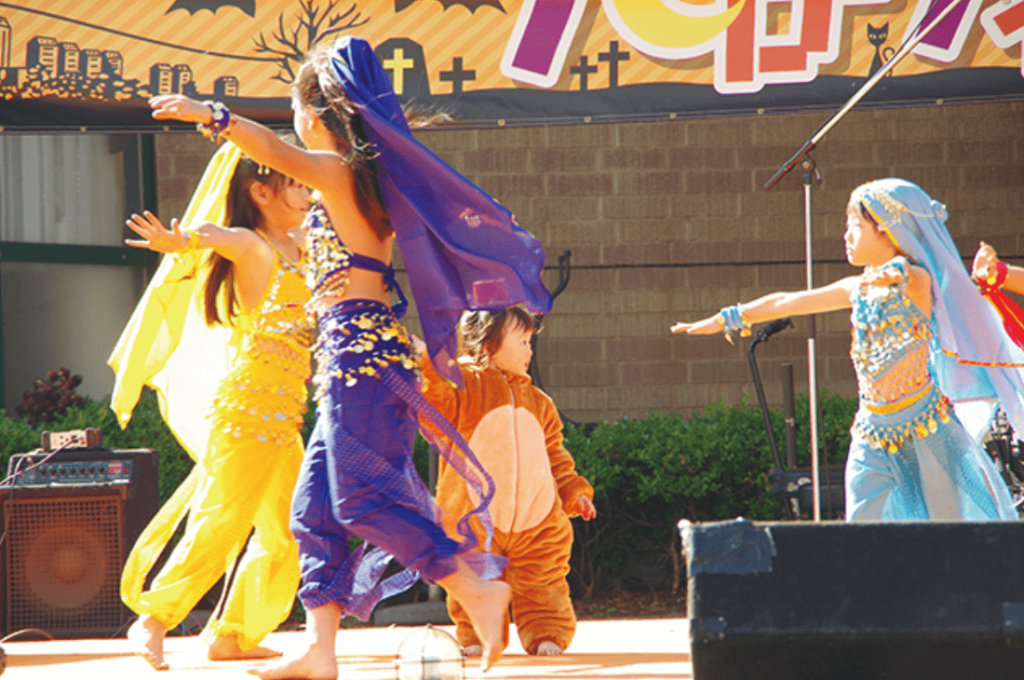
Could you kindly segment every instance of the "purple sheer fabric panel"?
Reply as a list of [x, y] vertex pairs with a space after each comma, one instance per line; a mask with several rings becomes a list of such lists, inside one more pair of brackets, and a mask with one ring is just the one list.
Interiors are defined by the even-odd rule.
[[332, 73], [362, 116], [369, 139], [375, 146], [383, 197], [409, 277], [431, 362], [442, 376], [461, 387], [461, 375], [454, 363], [457, 351], [455, 330], [463, 310], [498, 310], [522, 303], [533, 313], [547, 314], [553, 299], [541, 280], [545, 254], [539, 241], [516, 223], [510, 211], [445, 163], [412, 136], [388, 76], [368, 42], [348, 35], [335, 41], [332, 56]]

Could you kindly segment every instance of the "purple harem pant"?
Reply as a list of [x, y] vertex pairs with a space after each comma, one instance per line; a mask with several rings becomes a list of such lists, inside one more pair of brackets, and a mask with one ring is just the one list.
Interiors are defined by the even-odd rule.
[[[421, 397], [408, 337], [387, 306], [375, 301], [349, 300], [336, 305], [320, 318], [321, 334], [317, 357], [325, 390], [319, 397], [316, 424], [307, 447], [292, 503], [291, 529], [298, 543], [302, 581], [298, 596], [308, 610], [336, 601], [344, 613], [367, 620], [378, 601], [411, 587], [419, 577], [432, 583], [457, 571], [457, 554], [483, 578], [495, 578], [503, 571], [504, 558], [471, 550], [477, 544], [468, 530], [468, 516], [459, 523], [467, 529], [460, 542], [448, 536], [441, 527], [439, 511], [414, 467], [412, 454], [419, 416], [424, 415], [433, 422], [439, 418], [450, 432], [455, 430]], [[469, 476], [487, 501], [472, 452], [438, 442], [440, 453]], [[381, 575], [392, 557], [407, 569], [380, 582]], [[484, 502], [476, 512], [490, 525]], [[357, 549], [349, 548], [353, 536], [365, 541]], [[367, 552], [366, 543], [376, 546]]]

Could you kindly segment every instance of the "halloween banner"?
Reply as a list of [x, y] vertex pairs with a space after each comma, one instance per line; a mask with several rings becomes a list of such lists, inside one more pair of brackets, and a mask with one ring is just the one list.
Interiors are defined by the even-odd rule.
[[0, 122], [3, 132], [96, 131], [154, 131], [166, 128], [151, 119], [145, 100], [157, 94], [174, 93], [224, 101], [234, 111], [272, 125], [290, 125], [289, 90], [303, 54], [313, 45], [348, 33], [371, 41], [401, 98], [450, 112], [458, 124], [478, 126], [635, 120], [837, 107], [858, 90], [921, 25], [927, 25], [953, 2], [958, 6], [864, 98], [864, 106], [1024, 96], [1021, 49], [1024, 38], [1024, 0], [88, 0], [19, 0], [0, 3]]

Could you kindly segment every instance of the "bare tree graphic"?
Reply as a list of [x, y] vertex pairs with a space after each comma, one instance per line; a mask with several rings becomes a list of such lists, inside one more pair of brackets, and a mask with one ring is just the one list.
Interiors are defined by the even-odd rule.
[[274, 44], [270, 44], [262, 31], [254, 41], [256, 45], [256, 52], [273, 55], [280, 71], [273, 79], [289, 84], [293, 82], [295, 74], [295, 68], [303, 56], [319, 41], [329, 36], [351, 29], [361, 27], [370, 21], [369, 17], [363, 18], [355, 2], [345, 11], [335, 11], [337, 1], [330, 0], [325, 9], [316, 4], [316, 0], [299, 0], [300, 11], [293, 16], [293, 26], [286, 29], [283, 11], [279, 16], [277, 29], [271, 34], [271, 40]]

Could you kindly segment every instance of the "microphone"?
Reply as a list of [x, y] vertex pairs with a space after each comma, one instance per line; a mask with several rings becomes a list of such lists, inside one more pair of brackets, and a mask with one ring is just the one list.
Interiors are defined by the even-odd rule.
[[787, 328], [793, 328], [793, 321], [789, 318], [784, 318], [771, 321], [761, 328], [758, 332], [758, 338], [762, 341], [766, 341], [773, 335]]

